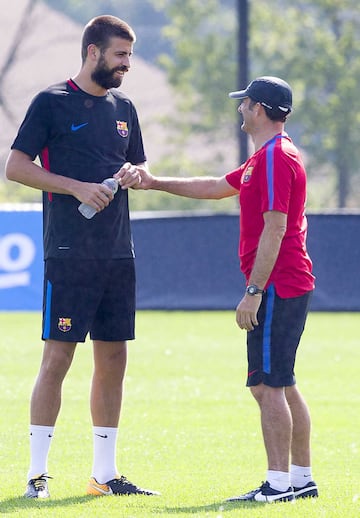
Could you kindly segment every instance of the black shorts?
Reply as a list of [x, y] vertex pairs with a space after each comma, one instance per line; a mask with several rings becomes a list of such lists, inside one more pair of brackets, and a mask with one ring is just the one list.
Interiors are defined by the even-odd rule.
[[296, 353], [305, 324], [312, 292], [307, 293], [298, 297], [283, 299], [276, 294], [274, 287], [270, 286], [264, 295], [258, 314], [259, 325], [252, 331], [247, 333], [248, 373], [247, 386], [255, 386], [261, 383], [273, 387], [279, 387], [290, 386], [296, 383], [294, 372]]
[[50, 339], [68, 342], [84, 342], [89, 332], [92, 340], [113, 341], [122, 341], [134, 339], [135, 315], [135, 273], [134, 258], [124, 259], [101, 260], [49, 259], [45, 260], [42, 340]]

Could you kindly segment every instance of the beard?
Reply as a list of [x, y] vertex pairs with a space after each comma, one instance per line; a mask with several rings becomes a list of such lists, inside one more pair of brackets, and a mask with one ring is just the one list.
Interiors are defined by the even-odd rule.
[[111, 69], [107, 66], [106, 61], [102, 55], [98, 62], [96, 67], [92, 73], [91, 78], [96, 84], [105, 89], [118, 88], [122, 83], [123, 77], [119, 75], [115, 75], [116, 72], [121, 71], [127, 72], [127, 66], [119, 67], [115, 67]]

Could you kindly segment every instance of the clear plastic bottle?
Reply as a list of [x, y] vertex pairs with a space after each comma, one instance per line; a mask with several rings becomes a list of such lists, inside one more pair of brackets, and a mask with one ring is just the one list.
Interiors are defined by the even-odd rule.
[[[78, 208], [79, 211], [85, 218], [90, 219], [97, 213], [97, 210], [91, 206], [87, 204], [83, 203], [81, 203]], [[106, 178], [102, 183], [102, 184], [108, 186], [106, 187], [110, 188], [114, 195], [117, 192], [118, 188], [118, 183], [116, 179], [112, 178]]]

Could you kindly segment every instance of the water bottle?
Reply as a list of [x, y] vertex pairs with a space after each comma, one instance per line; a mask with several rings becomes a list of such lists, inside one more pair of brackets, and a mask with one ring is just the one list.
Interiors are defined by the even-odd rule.
[[[78, 208], [79, 211], [85, 218], [90, 219], [97, 213], [97, 210], [91, 206], [87, 204], [83, 203], [81, 203]], [[118, 188], [118, 182], [116, 179], [112, 178], [107, 178], [101, 183], [111, 189], [112, 193], [114, 194], [117, 192]]]

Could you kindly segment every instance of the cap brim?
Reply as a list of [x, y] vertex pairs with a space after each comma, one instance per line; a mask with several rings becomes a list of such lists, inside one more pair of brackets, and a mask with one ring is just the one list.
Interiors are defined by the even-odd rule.
[[247, 90], [240, 90], [242, 91], [237, 91], [231, 92], [228, 94], [230, 98], [240, 99], [243, 98], [248, 97], [248, 95]]

